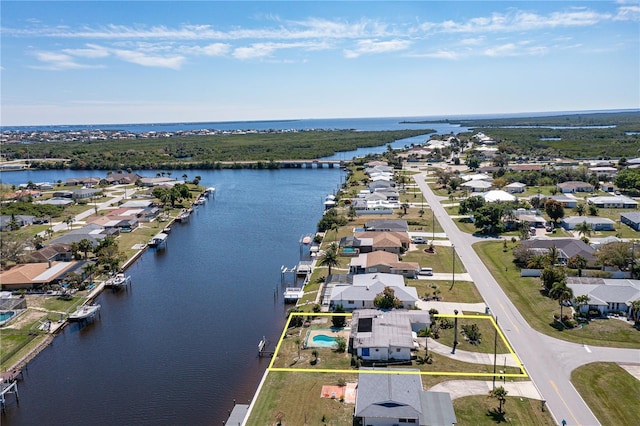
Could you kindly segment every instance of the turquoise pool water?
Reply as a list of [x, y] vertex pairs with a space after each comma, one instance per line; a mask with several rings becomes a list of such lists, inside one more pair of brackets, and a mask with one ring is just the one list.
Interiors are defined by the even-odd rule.
[[353, 253], [355, 252], [355, 248], [351, 247], [344, 247], [343, 250], [344, 253]]
[[322, 347], [335, 347], [336, 345], [336, 340], [334, 337], [325, 335], [318, 334], [318, 335], [313, 336], [312, 340], [313, 344], [312, 343], [313, 346]]
[[10, 319], [15, 313], [14, 311], [3, 311], [1, 312], [0, 313], [0, 323], [1, 323]]

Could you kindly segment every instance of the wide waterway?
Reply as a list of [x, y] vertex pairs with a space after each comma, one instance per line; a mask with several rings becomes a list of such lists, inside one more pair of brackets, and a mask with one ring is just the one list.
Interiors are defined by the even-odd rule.
[[[202, 186], [216, 186], [216, 198], [197, 208], [189, 223], [174, 225], [165, 251], [148, 250], [128, 271], [134, 283], [130, 292], [104, 292], [97, 300], [102, 306], [99, 319], [84, 327], [72, 324], [29, 364], [23, 381], [19, 383], [20, 405], [9, 396], [7, 409], [0, 419], [3, 425], [207, 424], [222, 424], [235, 399], [246, 404], [253, 395], [269, 360], [257, 358], [257, 344], [263, 335], [274, 343], [281, 333], [287, 308], [282, 301], [281, 266], [293, 267], [299, 259], [299, 240], [302, 235], [314, 232], [322, 213], [324, 197], [338, 188], [344, 179], [344, 172], [337, 169], [288, 169], [284, 170], [188, 170], [189, 179], [200, 174]], [[105, 176], [103, 171], [26, 171], [1, 173], [2, 183], [53, 182], [75, 176]], [[384, 146], [338, 154], [334, 158], [350, 159], [356, 156], [387, 150]], [[394, 142], [394, 147], [423, 142], [426, 137]], [[155, 171], [144, 171], [144, 175], [155, 176]]]

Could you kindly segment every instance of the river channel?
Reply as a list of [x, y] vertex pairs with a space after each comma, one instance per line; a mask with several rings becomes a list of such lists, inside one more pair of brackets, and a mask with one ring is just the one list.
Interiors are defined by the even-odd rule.
[[[299, 260], [301, 236], [314, 232], [323, 210], [324, 197], [338, 188], [344, 180], [345, 171], [326, 169], [241, 170], [188, 170], [189, 177], [202, 176], [201, 185], [216, 187], [216, 198], [197, 208], [188, 223], [174, 225], [165, 251], [148, 250], [127, 272], [132, 278], [132, 288], [127, 292], [113, 293], [107, 290], [96, 299], [102, 306], [100, 318], [85, 326], [72, 324], [29, 364], [19, 385], [19, 406], [10, 396], [6, 411], [0, 418], [2, 425], [177, 425], [221, 425], [235, 401], [248, 404], [255, 391], [269, 360], [257, 357], [257, 344], [264, 335], [274, 344], [281, 333], [288, 307], [282, 302], [281, 266], [294, 267]], [[105, 172], [67, 171], [33, 171], [2, 173], [3, 183], [58, 181], [73, 176], [101, 175]], [[361, 150], [335, 155], [341, 160], [367, 153]], [[401, 147], [418, 139], [396, 141], [394, 146]], [[387, 147], [378, 147], [366, 152], [382, 152]], [[144, 172], [152, 177], [156, 172]]]

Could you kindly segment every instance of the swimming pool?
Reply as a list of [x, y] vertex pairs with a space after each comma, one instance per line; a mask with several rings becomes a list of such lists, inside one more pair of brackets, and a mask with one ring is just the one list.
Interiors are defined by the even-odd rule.
[[356, 249], [353, 247], [345, 247], [342, 249], [343, 253], [355, 253]]
[[0, 311], [0, 325], [2, 325], [10, 320], [15, 314], [15, 312], [13, 311]]
[[312, 337], [312, 346], [321, 347], [326, 347], [331, 348], [337, 346], [337, 345], [335, 337], [330, 336], [321, 334], [318, 334]]

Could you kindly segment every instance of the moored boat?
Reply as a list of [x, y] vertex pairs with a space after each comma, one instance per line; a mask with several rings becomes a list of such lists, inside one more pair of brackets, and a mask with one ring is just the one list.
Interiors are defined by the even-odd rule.
[[69, 315], [69, 321], [80, 321], [86, 319], [93, 318], [100, 309], [102, 305], [96, 304], [90, 305], [84, 305], [79, 308], [74, 312]]
[[151, 247], [158, 247], [165, 243], [166, 240], [168, 236], [166, 233], [162, 232], [157, 234], [149, 240], [148, 245]]
[[119, 288], [127, 286], [131, 283], [131, 277], [122, 273], [119, 273], [105, 281], [105, 288]]

